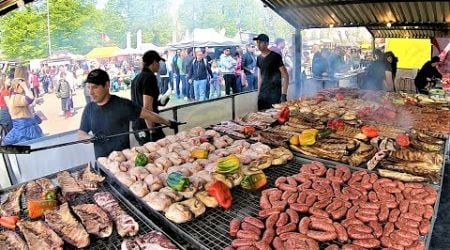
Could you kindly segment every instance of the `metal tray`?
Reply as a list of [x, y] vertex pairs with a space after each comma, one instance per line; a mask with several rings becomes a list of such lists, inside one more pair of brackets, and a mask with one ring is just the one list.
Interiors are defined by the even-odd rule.
[[[72, 206], [80, 204], [95, 203], [92, 198], [94, 193], [101, 192], [108, 192], [112, 194], [114, 198], [118, 201], [120, 205], [139, 225], [139, 231], [137, 235], [141, 235], [154, 230], [164, 233], [179, 249], [185, 249], [184, 247], [175, 241], [170, 236], [166, 234], [150, 220], [140, 211], [136, 208], [109, 184], [105, 182], [103, 185], [100, 185], [97, 191], [92, 191], [78, 195], [68, 202]], [[117, 232], [115, 226], [113, 232], [110, 237], [102, 239], [90, 235], [90, 244], [86, 249], [104, 250], [121, 249], [121, 243], [125, 238], [120, 237]], [[21, 208], [22, 206], [20, 217], [23, 219], [30, 220], [24, 210], [26, 208], [24, 195], [21, 196]], [[0, 190], [0, 195], [7, 194], [10, 190], [27, 183], [24, 183], [9, 187], [6, 189]], [[47, 178], [56, 184], [56, 174], [57, 173], [42, 177], [43, 178]], [[65, 171], [73, 173], [85, 168], [85, 166], [80, 166]], [[77, 248], [66, 243], [65, 243], [62, 249], [77, 249]], [[23, 235], [17, 227], [16, 232], [24, 239]], [[0, 227], [0, 231], [4, 231], [3, 227]]]
[[[181, 224], [176, 224], [169, 221], [163, 214], [152, 209], [130, 191], [127, 187], [122, 184], [104, 167], [98, 164], [101, 171], [107, 175], [107, 181], [111, 183], [118, 191], [122, 193], [137, 207], [146, 211], [148, 216], [167, 232], [171, 235], [177, 235], [187, 240], [191, 245], [193, 249], [222, 249], [231, 244], [232, 238], [228, 235], [229, 226], [229, 222], [234, 218], [242, 219], [247, 216], [257, 216], [259, 209], [260, 192], [249, 193], [238, 187], [232, 189], [233, 203], [231, 209], [225, 210], [218, 208], [208, 208], [204, 214], [197, 218], [189, 222]], [[277, 178], [281, 176], [289, 176], [298, 173], [300, 166], [312, 160], [295, 157], [288, 164], [281, 166], [268, 168], [265, 172], [268, 178], [268, 182], [265, 188], [269, 188], [274, 187], [274, 183]], [[434, 223], [436, 219], [440, 196], [440, 188], [434, 208], [434, 214], [431, 220], [431, 227], [428, 235], [419, 239], [425, 240], [427, 248], [430, 243]], [[322, 250], [331, 244], [336, 244], [341, 245], [341, 243], [333, 241], [319, 244]], [[352, 172], [362, 169], [351, 167]], [[326, 165], [333, 168], [337, 165]]]

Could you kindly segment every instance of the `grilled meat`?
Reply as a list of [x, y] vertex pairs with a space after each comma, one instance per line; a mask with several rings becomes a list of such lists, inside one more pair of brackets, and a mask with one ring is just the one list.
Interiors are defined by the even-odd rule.
[[56, 187], [54, 185], [49, 179], [45, 178], [43, 178], [33, 181], [27, 183], [25, 187], [25, 192], [26, 200], [41, 200], [44, 195], [49, 191], [55, 191]]
[[193, 214], [189, 208], [189, 207], [180, 203], [172, 203], [174, 204], [170, 205], [165, 214], [166, 218], [178, 224], [180, 223], [184, 223], [191, 220], [193, 218]]
[[421, 161], [416, 161], [394, 160], [389, 158], [384, 160], [380, 164], [381, 168], [402, 172], [427, 178], [433, 181], [437, 181], [439, 177], [441, 166], [436, 165]]
[[9, 192], [7, 195], [5, 200], [1, 202], [0, 209], [0, 216], [8, 216], [19, 215], [20, 209], [20, 197], [24, 188], [22, 185], [21, 185], [14, 190]]
[[139, 250], [141, 249], [138, 244], [134, 239], [125, 239], [121, 244], [121, 250]]
[[115, 223], [119, 235], [123, 237], [126, 236], [135, 236], [139, 229], [138, 223], [119, 206], [119, 204], [110, 193], [106, 192], [100, 192], [93, 195], [94, 200], [102, 209], [106, 211]]
[[167, 209], [172, 203], [172, 199], [166, 195], [160, 192], [150, 192], [149, 194], [142, 198], [144, 202], [145, 202], [153, 209], [157, 211], [163, 211]]
[[91, 170], [90, 162], [86, 167], [78, 176], [77, 180], [80, 186], [84, 188], [86, 190], [97, 190], [98, 186], [98, 184], [104, 181], [105, 177], [99, 175], [91, 171]]
[[113, 228], [112, 222], [109, 218], [105, 211], [104, 211], [98, 206], [94, 204], [82, 204], [72, 207], [72, 208], [76, 215], [80, 218], [82, 223], [86, 229], [89, 234], [93, 234], [100, 238], [105, 238], [110, 236], [112, 232]]
[[143, 235], [141, 235], [135, 238], [135, 240], [139, 246], [142, 250], [166, 250], [177, 249], [177, 248], [165, 235], [160, 232], [155, 231], [151, 231]]
[[50, 250], [61, 250], [64, 243], [63, 241], [48, 225], [41, 221], [33, 221], [35, 222], [27, 221], [18, 221], [17, 225], [24, 236], [27, 243], [29, 249]]
[[401, 173], [396, 171], [392, 171], [383, 169], [378, 169], [378, 172], [380, 176], [388, 178], [391, 178], [399, 180], [406, 182], [422, 182], [427, 180], [426, 178], [409, 174], [405, 173]]
[[57, 180], [61, 188], [61, 192], [63, 196], [67, 198], [73, 195], [75, 195], [79, 193], [83, 193], [85, 191], [84, 189], [69, 172], [65, 171], [63, 171], [57, 174]]
[[3, 231], [5, 232], [0, 232], [0, 249], [7, 250], [28, 250], [28, 248], [25, 241], [16, 233], [12, 231]]
[[421, 151], [417, 150], [406, 149], [402, 149], [400, 150], [391, 152], [390, 154], [390, 158], [399, 159], [397, 160], [414, 161], [421, 161], [436, 165], [441, 166], [443, 162], [443, 155], [438, 153]]
[[357, 150], [351, 154], [348, 160], [351, 166], [358, 166], [364, 162], [368, 161], [376, 154], [377, 150], [376, 148], [370, 145], [363, 143], [361, 143]]
[[61, 236], [63, 240], [74, 246], [78, 248], [83, 248], [89, 245], [89, 235], [84, 228], [72, 215], [66, 202], [60, 206], [59, 210], [51, 210], [45, 212], [45, 220], [46, 224], [50, 226], [57, 234]]

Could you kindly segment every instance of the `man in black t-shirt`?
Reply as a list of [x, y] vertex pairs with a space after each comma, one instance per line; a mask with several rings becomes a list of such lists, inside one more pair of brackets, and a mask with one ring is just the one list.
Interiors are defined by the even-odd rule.
[[289, 81], [289, 77], [286, 69], [283, 63], [281, 55], [268, 49], [269, 41], [269, 37], [263, 33], [254, 38], [257, 43], [258, 48], [261, 52], [261, 55], [257, 57], [258, 77], [258, 87], [259, 91], [258, 100], [258, 110], [270, 109], [274, 103], [286, 102]]
[[[87, 77], [86, 82], [92, 101], [87, 104], [83, 112], [78, 135], [78, 139], [88, 139], [93, 137], [89, 133], [99, 136], [100, 135], [107, 136], [120, 133], [129, 132], [129, 122], [140, 118], [145, 119], [149, 123], [153, 122], [168, 125], [172, 127], [176, 126], [176, 122], [169, 121], [156, 114], [134, 104], [129, 100], [113, 95], [109, 94], [110, 82], [108, 74], [104, 71], [100, 69], [95, 69], [90, 72]], [[130, 147], [129, 135], [125, 135], [111, 138], [105, 141], [99, 141], [94, 143], [95, 157], [101, 157], [108, 156], [112, 151], [125, 149]]]
[[[163, 104], [158, 100], [160, 93], [158, 86], [158, 81], [156, 75], [160, 68], [160, 61], [166, 61], [155, 51], [150, 50], [145, 53], [142, 58], [143, 64], [143, 70], [132, 80], [131, 87], [131, 99], [133, 103], [150, 111], [157, 113], [159, 113], [158, 106], [167, 104], [167, 99]], [[157, 141], [165, 136], [161, 128], [154, 131], [150, 132], [141, 132], [135, 134], [136, 140], [142, 145], [150, 141]], [[132, 126], [133, 130], [138, 130], [148, 128], [145, 119], [138, 119], [132, 122]], [[150, 124], [153, 126], [157, 126], [160, 124]]]

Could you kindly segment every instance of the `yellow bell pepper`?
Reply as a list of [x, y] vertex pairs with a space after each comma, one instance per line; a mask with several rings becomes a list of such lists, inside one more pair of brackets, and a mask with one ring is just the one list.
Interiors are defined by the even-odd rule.
[[306, 129], [308, 130], [304, 130], [299, 136], [299, 142], [301, 146], [310, 146], [315, 144], [318, 131], [317, 129]]

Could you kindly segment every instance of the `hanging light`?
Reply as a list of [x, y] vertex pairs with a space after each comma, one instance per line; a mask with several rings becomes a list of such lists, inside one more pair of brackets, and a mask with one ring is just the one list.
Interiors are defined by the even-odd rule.
[[391, 28], [392, 25], [391, 22], [389, 22], [385, 25], [389, 28]]
[[329, 28], [333, 28], [334, 26], [334, 24], [330, 24], [329, 27]]

